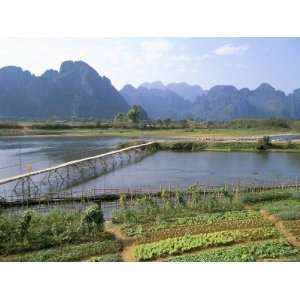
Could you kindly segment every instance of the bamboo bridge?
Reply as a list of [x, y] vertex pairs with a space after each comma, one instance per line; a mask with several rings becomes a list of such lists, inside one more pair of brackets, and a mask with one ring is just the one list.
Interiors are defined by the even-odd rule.
[[45, 195], [57, 194], [79, 184], [102, 175], [108, 172], [126, 165], [139, 161], [150, 154], [156, 151], [156, 142], [147, 142], [147, 143], [136, 145], [94, 156], [72, 161], [51, 167], [3, 179], [0, 180], [0, 199], [1, 203], [18, 202], [22, 201], [27, 202], [41, 198]]

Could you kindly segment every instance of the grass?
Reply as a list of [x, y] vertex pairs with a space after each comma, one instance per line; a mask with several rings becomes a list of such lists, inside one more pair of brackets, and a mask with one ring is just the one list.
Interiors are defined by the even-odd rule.
[[281, 128], [267, 129], [260, 128], [234, 129], [194, 129], [190, 130], [186, 129], [161, 129], [149, 130], [129, 129], [107, 128], [104, 129], [100, 128], [89, 128], [71, 127], [66, 125], [56, 126], [53, 128], [48, 126], [36, 125], [32, 126], [32, 123], [22, 123], [21, 126], [15, 126], [12, 128], [2, 128], [0, 131], [0, 136], [19, 135], [43, 135], [78, 136], [86, 135], [97, 136], [113, 136], [136, 137], [140, 138], [141, 136], [148, 137], [176, 137], [191, 138], [208, 136], [206, 137], [245, 137], [292, 133], [295, 132], [295, 129], [285, 129]]
[[254, 262], [258, 260], [262, 260], [279, 258], [284, 257], [286, 258], [293, 257], [300, 254], [300, 252], [291, 246], [285, 241], [281, 240], [277, 240], [273, 241], [269, 241], [257, 243], [252, 243], [248, 245], [237, 245], [230, 247], [212, 250], [197, 254], [198, 255], [185, 255], [171, 258], [167, 261], [176, 262]]
[[293, 191], [278, 191], [274, 190], [276, 191], [268, 191], [257, 193], [246, 193], [241, 196], [241, 201], [244, 203], [251, 204], [255, 204], [259, 205], [257, 207], [262, 204], [263, 206], [267, 202], [271, 203], [271, 205], [274, 205], [273, 201], [274, 202], [291, 198], [291, 197], [300, 199], [300, 193]]
[[[290, 195], [290, 197], [284, 196], [286, 197], [281, 198], [279, 197], [274, 199], [270, 199], [267, 203], [266, 201], [256, 203], [253, 207], [257, 209], [264, 209], [278, 217], [283, 220], [293, 220], [300, 219], [300, 200], [298, 192]], [[290, 193], [287, 193], [283, 195], [287, 195]]]
[[107, 240], [105, 241], [100, 241], [87, 243], [76, 245], [69, 245], [64, 247], [42, 250], [26, 254], [20, 255], [15, 256], [11, 261], [28, 262], [65, 262], [78, 261], [90, 257], [94, 256], [98, 256], [110, 253], [117, 253], [120, 249], [120, 245], [117, 241], [113, 240]]

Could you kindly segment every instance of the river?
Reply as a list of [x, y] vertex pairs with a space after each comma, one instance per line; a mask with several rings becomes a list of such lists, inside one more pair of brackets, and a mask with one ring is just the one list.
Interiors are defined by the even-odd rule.
[[[80, 185], [77, 189], [83, 190], [93, 188], [119, 188], [123, 189], [144, 188], [157, 188], [161, 185], [166, 186], [170, 185], [185, 187], [197, 182], [206, 185], [221, 185], [225, 183], [232, 184], [240, 183], [245, 184], [266, 184], [280, 182], [295, 181], [296, 177], [300, 175], [300, 153], [272, 153], [218, 152], [179, 153], [162, 151], [154, 154], [139, 162], [116, 170]], [[68, 161], [107, 152], [115, 148], [117, 144], [127, 141], [128, 139], [116, 137], [27, 137], [17, 138], [0, 138], [0, 179], [33, 170], [37, 170]]]

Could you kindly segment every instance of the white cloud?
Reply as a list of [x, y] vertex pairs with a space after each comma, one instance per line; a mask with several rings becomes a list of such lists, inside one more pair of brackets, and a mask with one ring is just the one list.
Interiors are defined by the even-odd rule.
[[250, 48], [246, 45], [236, 46], [234, 46], [230, 44], [226, 44], [218, 48], [213, 51], [215, 55], [223, 56], [226, 55], [238, 55], [242, 54]]

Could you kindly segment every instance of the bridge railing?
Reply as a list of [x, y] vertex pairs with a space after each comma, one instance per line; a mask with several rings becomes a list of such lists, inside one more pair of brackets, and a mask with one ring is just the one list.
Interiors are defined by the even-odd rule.
[[147, 143], [136, 145], [94, 156], [68, 162], [40, 170], [11, 177], [0, 180], [0, 201], [10, 201], [17, 198], [26, 201], [33, 199], [39, 198], [48, 194], [60, 192], [82, 183], [86, 181], [97, 177], [110, 171], [140, 160], [157, 150], [154, 142], [147, 142]]
[[[72, 190], [56, 192], [49, 192], [35, 197], [25, 198], [14, 195], [2, 200], [0, 198], [0, 207], [26, 206], [30, 205], [45, 204], [53, 204], [67, 202], [78, 202], [95, 201], [106, 202], [118, 200], [121, 194], [126, 194], [128, 198], [132, 199], [146, 195], [159, 196], [163, 190], [174, 194], [178, 191], [184, 192], [187, 196], [190, 192], [190, 186], [166, 185], [165, 186], [151, 187], [121, 188], [98, 188], [81, 191], [77, 190]], [[205, 185], [197, 184], [203, 194], [215, 193], [216, 196], [223, 197], [224, 190], [235, 193], [250, 193], [263, 192], [271, 190], [286, 190], [293, 189], [298, 190], [300, 186], [300, 182], [291, 182], [289, 183], [257, 185], [242, 185], [238, 184], [224, 185]]]

